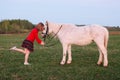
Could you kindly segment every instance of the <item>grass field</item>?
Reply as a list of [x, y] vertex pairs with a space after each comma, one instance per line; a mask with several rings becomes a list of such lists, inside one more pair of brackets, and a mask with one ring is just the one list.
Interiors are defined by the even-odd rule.
[[[62, 57], [62, 48], [60, 43], [56, 40], [53, 40], [57, 43], [52, 46], [47, 47], [43, 47], [39, 45], [35, 42], [35, 51], [30, 55], [29, 62], [33, 65], [28, 66], [24, 66], [23, 63], [24, 59], [24, 55], [21, 54], [17, 52], [9, 51], [8, 49], [13, 46], [15, 45], [18, 47], [20, 47], [22, 42], [26, 36], [26, 34], [16, 34], [10, 35], [6, 34], [8, 35], [0, 35], [0, 80], [120, 80], [120, 35], [111, 35], [109, 39], [108, 50], [109, 67], [105, 68], [102, 66], [98, 66], [96, 65], [98, 58], [98, 51], [96, 45], [93, 43], [90, 45], [82, 47], [78, 46], [72, 46], [72, 53], [73, 59], [72, 64], [68, 65], [63, 65], [62, 67], [59, 63]], [[49, 44], [53, 43], [53, 41], [51, 41]]]

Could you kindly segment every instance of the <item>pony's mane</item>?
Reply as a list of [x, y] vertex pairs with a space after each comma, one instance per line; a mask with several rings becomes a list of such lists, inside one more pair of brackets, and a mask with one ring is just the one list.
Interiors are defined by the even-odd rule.
[[56, 26], [60, 26], [63, 25], [63, 27], [68, 27], [66, 26], [72, 27], [77, 25], [68, 23], [67, 24], [65, 23], [58, 23], [52, 22], [48, 22], [48, 24], [52, 24]]

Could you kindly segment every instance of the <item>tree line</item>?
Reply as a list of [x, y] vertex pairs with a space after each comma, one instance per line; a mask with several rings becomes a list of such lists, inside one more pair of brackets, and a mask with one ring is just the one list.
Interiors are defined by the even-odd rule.
[[[35, 25], [30, 22], [27, 20], [15, 19], [11, 19], [13, 20], [4, 20], [0, 21], [0, 34], [14, 33], [23, 33], [27, 32], [32, 29]], [[111, 27], [107, 26], [103, 26], [105, 27], [110, 31], [120, 31], [120, 26], [113, 26]], [[85, 26], [83, 25], [76, 25], [79, 26]]]
[[0, 21], [0, 34], [14, 33], [22, 33], [27, 32], [32, 29], [35, 25], [34, 25], [30, 22], [27, 20], [13, 19], [15, 20], [4, 20]]

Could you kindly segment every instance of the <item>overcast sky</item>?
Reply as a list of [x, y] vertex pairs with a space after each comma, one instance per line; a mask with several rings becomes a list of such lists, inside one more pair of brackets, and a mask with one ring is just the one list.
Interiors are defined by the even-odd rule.
[[46, 23], [45, 22], [46, 20], [59, 23], [65, 23], [82, 24], [96, 24], [112, 26], [120, 26], [120, 0], [0, 0], [0, 20], [9, 19], [24, 19], [28, 20], [33, 23], [36, 24], [40, 22]]

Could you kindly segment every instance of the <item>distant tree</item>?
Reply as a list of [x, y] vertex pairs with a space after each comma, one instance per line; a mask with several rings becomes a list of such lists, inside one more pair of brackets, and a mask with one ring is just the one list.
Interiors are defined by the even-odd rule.
[[0, 22], [0, 33], [18, 33], [25, 32], [33, 28], [34, 26], [32, 23], [27, 20], [13, 19], [15, 20], [4, 20]]
[[117, 28], [120, 28], [118, 25]]

